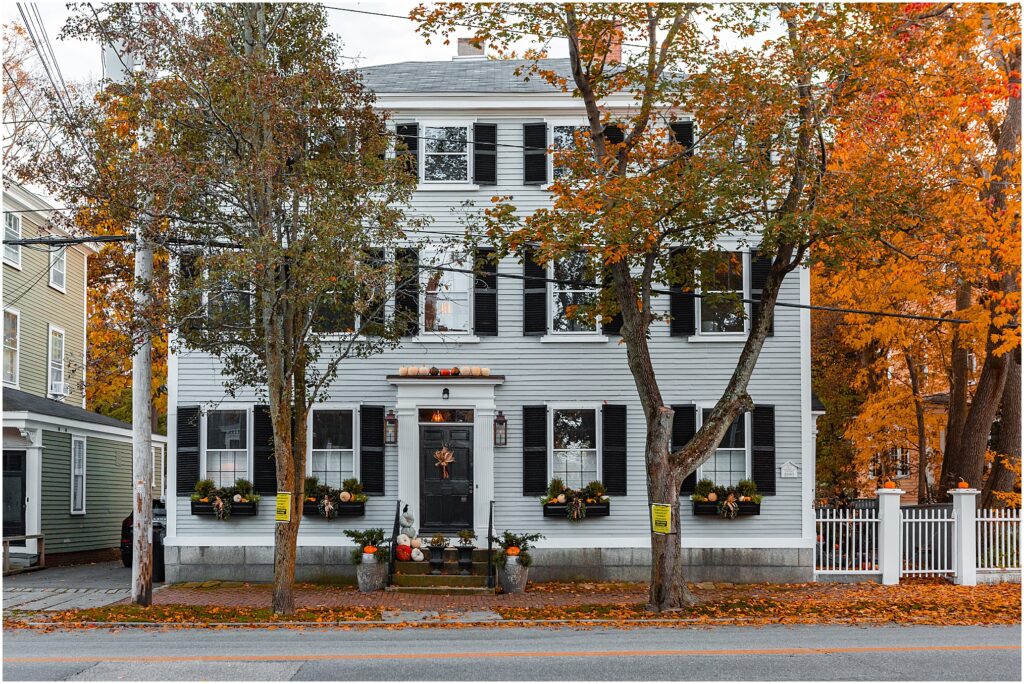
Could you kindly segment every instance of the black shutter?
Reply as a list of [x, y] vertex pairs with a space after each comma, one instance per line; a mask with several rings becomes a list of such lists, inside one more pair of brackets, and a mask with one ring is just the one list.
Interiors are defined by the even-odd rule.
[[[674, 405], [670, 407], [675, 411], [673, 419], [671, 443], [671, 449], [674, 451], [684, 446], [694, 437], [696, 430], [696, 407], [692, 405]], [[696, 470], [684, 478], [680, 490], [680, 495], [689, 495], [694, 492], [697, 475]]]
[[402, 336], [413, 336], [419, 333], [419, 282], [418, 253], [416, 249], [408, 248], [397, 248], [396, 254], [395, 324]]
[[366, 494], [384, 495], [385, 491], [384, 436], [384, 406], [360, 406], [360, 480]]
[[[669, 299], [671, 320], [670, 325], [670, 335], [675, 336], [687, 336], [696, 334], [696, 299], [691, 285], [682, 285], [670, 283], [670, 290]], [[671, 251], [670, 259], [676, 259], [684, 254], [686, 248], [677, 248]]]
[[178, 406], [176, 426], [176, 490], [178, 494], [189, 494], [193, 492], [200, 475], [200, 424], [200, 410], [198, 406]]
[[[752, 326], [758, 315], [760, 308], [760, 301], [763, 289], [769, 276], [772, 265], [772, 260], [771, 256], [762, 256], [756, 251], [751, 251], [751, 299], [754, 301], [751, 305], [751, 316], [750, 325]], [[774, 331], [774, 319], [769, 327], [768, 335], [773, 337]]]
[[[602, 334], [607, 335], [620, 335], [623, 321], [621, 309], [615, 313], [611, 318], [602, 320]], [[606, 291], [613, 287], [611, 275], [606, 273], [603, 280], [603, 286]], [[612, 295], [614, 299], [614, 293]]]
[[523, 406], [523, 496], [537, 496], [545, 494], [547, 487], [547, 474], [548, 470], [547, 461], [547, 430], [548, 424], [546, 406]]
[[755, 405], [753, 412], [752, 449], [752, 478], [756, 484], [758, 493], [765, 495], [774, 495], [776, 491], [776, 460], [775, 437], [775, 406]]
[[627, 495], [627, 407], [623, 405], [603, 405], [602, 410], [602, 480], [609, 495]]
[[523, 125], [524, 162], [524, 184], [533, 184], [542, 185], [548, 183], [547, 170], [547, 123], [528, 123]]
[[275, 495], [277, 490], [276, 466], [273, 431], [269, 405], [255, 405], [253, 412], [253, 484], [256, 492], [263, 495]]
[[498, 332], [497, 289], [498, 285], [497, 264], [491, 260], [495, 250], [488, 248], [478, 248], [475, 253], [474, 302], [474, 333], [479, 336], [496, 336]]
[[409, 173], [413, 176], [418, 178], [419, 172], [419, 151], [418, 124], [414, 123], [409, 123], [405, 124], [396, 124], [396, 132], [399, 140], [408, 149], [400, 149], [396, 151], [396, 158], [405, 160]]
[[524, 252], [524, 305], [523, 309], [524, 321], [524, 335], [543, 335], [547, 332], [548, 318], [547, 307], [548, 303], [546, 282], [547, 271], [545, 266], [536, 262], [533, 258], [533, 248], [527, 247]]
[[496, 154], [497, 124], [474, 124], [474, 142], [473, 146], [474, 160], [474, 182], [481, 185], [493, 185], [497, 184], [496, 171]]
[[694, 150], [694, 127], [693, 122], [674, 122], [670, 124], [673, 140], [684, 147], [686, 156], [693, 156]]
[[616, 144], [620, 144], [624, 142], [624, 133], [621, 127], [616, 124], [610, 124], [605, 127], [603, 132], [606, 139], [609, 143]]

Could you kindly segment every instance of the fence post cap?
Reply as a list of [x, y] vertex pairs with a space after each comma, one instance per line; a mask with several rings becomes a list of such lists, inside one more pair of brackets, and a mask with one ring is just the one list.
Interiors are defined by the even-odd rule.
[[876, 495], [880, 496], [887, 495], [901, 495], [906, 493], [904, 489], [894, 488], [887, 489], [883, 488], [876, 489]]
[[962, 489], [958, 488], [947, 490], [947, 493], [954, 496], [961, 495], [976, 495], [980, 493], [980, 490], [973, 488], [966, 488]]

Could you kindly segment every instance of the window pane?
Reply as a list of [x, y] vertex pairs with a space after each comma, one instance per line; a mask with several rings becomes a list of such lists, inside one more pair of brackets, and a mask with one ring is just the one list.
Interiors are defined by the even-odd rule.
[[744, 332], [744, 319], [742, 315], [742, 304], [735, 300], [729, 301], [701, 299], [700, 303], [701, 317], [701, 331], [709, 333], [734, 332]]
[[207, 448], [212, 449], [220, 449], [247, 450], [247, 416], [245, 410], [210, 411], [207, 422]]
[[208, 450], [206, 457], [207, 464], [206, 473], [207, 478], [213, 480], [216, 486], [223, 487], [233, 485], [238, 478], [248, 479], [247, 470], [247, 450]]
[[352, 410], [314, 410], [313, 415], [313, 449], [353, 449], [353, 423]]
[[552, 286], [553, 305], [552, 310], [552, 332], [596, 332], [596, 320], [590, 310], [597, 304], [599, 293], [597, 288], [587, 288], [582, 284], [594, 282], [594, 271], [591, 260], [583, 252], [555, 261], [553, 267], [553, 278], [556, 282]]
[[555, 260], [553, 269], [554, 273], [554, 279], [557, 283], [557, 287], [565, 289], [582, 289], [585, 282], [594, 282], [594, 272], [591, 261], [586, 253], [576, 253], [561, 259]]
[[431, 181], [468, 181], [468, 159], [465, 154], [453, 155], [428, 155], [424, 158], [424, 179]]
[[55, 285], [62, 288], [65, 286], [66, 258], [66, 253], [65, 249], [60, 249], [52, 254], [51, 263], [50, 282]]
[[62, 365], [63, 353], [63, 334], [57, 331], [53, 331], [51, 334], [51, 364]]
[[556, 410], [553, 417], [554, 427], [554, 449], [596, 449], [596, 422], [595, 411], [591, 409], [578, 409], [574, 410]]
[[351, 332], [355, 330], [355, 318], [352, 297], [340, 292], [325, 295], [313, 317], [312, 324], [313, 331], [321, 334]]
[[578, 489], [593, 481], [598, 479], [597, 472], [597, 454], [596, 450], [569, 449], [571, 450], [558, 450], [554, 451], [553, 468], [553, 476], [562, 479], [569, 488]]
[[[734, 421], [727, 431], [718, 448], [724, 449], [729, 448], [745, 448], [745, 414], [740, 414]], [[707, 421], [711, 414], [712, 409], [703, 409], [703, 420]]]
[[[424, 300], [423, 305], [423, 326], [425, 331], [434, 332], [468, 332], [470, 328], [470, 296], [473, 283], [471, 274], [438, 270], [425, 272], [423, 283]], [[468, 268], [468, 264], [452, 255], [441, 251], [433, 257], [433, 264], [463, 268]]]
[[426, 153], [463, 153], [467, 152], [468, 132], [467, 127], [425, 127], [424, 132]]
[[[5, 240], [17, 240], [21, 238], [20, 217], [13, 214], [7, 214], [5, 217]], [[20, 246], [4, 244], [4, 258], [16, 264], [20, 264]]]
[[17, 381], [18, 341], [18, 317], [12, 312], [4, 312], [3, 347], [3, 382], [13, 383]]

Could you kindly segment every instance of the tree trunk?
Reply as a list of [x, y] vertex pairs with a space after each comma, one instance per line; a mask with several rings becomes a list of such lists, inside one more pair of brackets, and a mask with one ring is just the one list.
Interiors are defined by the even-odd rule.
[[655, 503], [671, 505], [671, 531], [668, 535], [651, 532], [651, 551], [652, 559], [648, 609], [657, 612], [691, 606], [696, 601], [686, 585], [681, 538], [680, 501], [679, 491], [681, 480], [676, 469], [669, 466], [669, 446], [671, 435], [671, 414], [667, 420], [655, 421], [654, 425], [648, 425], [648, 473], [647, 484], [649, 505]]
[[919, 370], [909, 350], [904, 350], [904, 354], [912, 389], [914, 399], [917, 434], [917, 448], [918, 452], [917, 471], [918, 504], [925, 504], [929, 502], [930, 496], [927, 479], [928, 457], [928, 444], [924, 402], [922, 394], [921, 379]]
[[999, 503], [995, 496], [995, 492], [1011, 492], [1018, 484], [1018, 474], [1007, 467], [1005, 460], [1019, 464], [1021, 459], [1021, 363], [1014, 352], [1011, 357], [1006, 381], [1003, 390], [1000, 408], [999, 429], [993, 444], [993, 449], [996, 453], [995, 461], [984, 487], [981, 498], [981, 505], [986, 508], [994, 507]]

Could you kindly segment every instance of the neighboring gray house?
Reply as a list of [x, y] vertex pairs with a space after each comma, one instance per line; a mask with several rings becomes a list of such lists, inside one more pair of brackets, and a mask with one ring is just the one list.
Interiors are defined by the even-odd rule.
[[[309, 472], [336, 483], [347, 476], [359, 476], [370, 496], [364, 517], [330, 521], [304, 516], [299, 539], [299, 577], [349, 575], [347, 541], [340, 530], [351, 527], [391, 527], [397, 499], [409, 505], [422, 529], [450, 532], [470, 526], [485, 541], [491, 501], [496, 529], [543, 533], [531, 577], [646, 578], [649, 571], [649, 515], [644, 462], [644, 419], [613, 321], [591, 327], [565, 317], [565, 307], [593, 295], [528, 278], [577, 278], [582, 265], [570, 259], [551, 266], [507, 257], [496, 271], [526, 277], [526, 281], [496, 277], [493, 273], [422, 275], [418, 296], [395, 303], [419, 316], [418, 330], [393, 351], [345, 363], [327, 401], [313, 408]], [[494, 195], [510, 195], [524, 212], [549, 204], [553, 167], [545, 149], [586, 123], [581, 102], [535, 78], [526, 81], [512, 72], [524, 63], [459, 57], [449, 62], [409, 62], [363, 69], [365, 80], [416, 157], [420, 181], [412, 209], [433, 219], [430, 231], [463, 233], [458, 207], [467, 199], [486, 206]], [[811, 581], [813, 568], [814, 524], [812, 505], [815, 472], [810, 380], [810, 312], [781, 307], [749, 387], [757, 408], [741, 418], [701, 475], [726, 485], [751, 477], [765, 496], [759, 513], [730, 520], [692, 514], [688, 499], [695, 477], [683, 489], [682, 542], [696, 577], [743, 581]], [[268, 417], [253, 392], [226, 399], [217, 361], [204, 353], [184, 352], [169, 358], [169, 433], [168, 580], [265, 579], [272, 574], [274, 509], [268, 499], [256, 516], [221, 521], [191, 513], [189, 495], [197, 478], [249, 478], [267, 496], [275, 492], [273, 463], [267, 456]], [[658, 297], [654, 306], [675, 318], [653, 326], [651, 346], [663, 393], [677, 411], [675, 436], [686, 441], [723, 391], [745, 338], [747, 323], [683, 294]], [[575, 486], [602, 479], [611, 494], [610, 515], [575, 522], [543, 515], [539, 498], [554, 475]], [[758, 287], [762, 264], [739, 239], [720, 244], [734, 253], [723, 287], [749, 294]], [[402, 366], [487, 368], [490, 376], [426, 377], [399, 375]], [[799, 269], [783, 285], [780, 301], [809, 304], [809, 273]], [[448, 480], [440, 479], [432, 457], [439, 444], [450, 444], [457, 455]], [[684, 117], [665, 133], [692, 142], [692, 123]], [[496, 447], [493, 428], [499, 415], [507, 420], [507, 444]], [[397, 419], [397, 444], [384, 444], [385, 416]], [[396, 255], [423, 263], [435, 258], [430, 248]], [[612, 112], [629, 109], [630, 95], [609, 97]], [[551, 60], [552, 65], [567, 71], [568, 60]]]
[[[3, 249], [3, 537], [44, 534], [47, 554], [112, 549], [119, 545], [121, 520], [131, 511], [131, 425], [85, 409], [87, 297], [87, 261], [95, 250], [84, 244], [52, 249], [4, 244]], [[52, 205], [28, 190], [8, 180], [3, 188], [4, 240], [67, 235], [48, 221]], [[14, 553], [36, 554], [37, 542], [32, 540], [11, 545]], [[162, 462], [166, 439], [158, 436], [153, 458]]]

